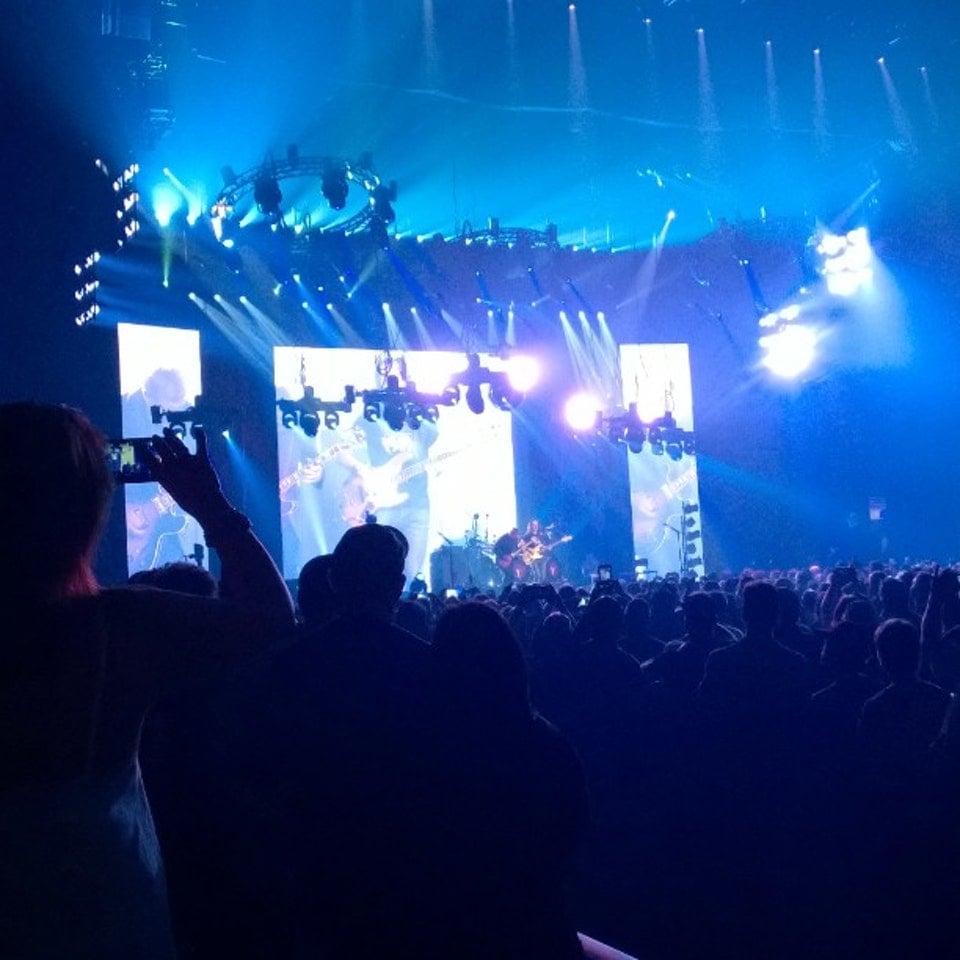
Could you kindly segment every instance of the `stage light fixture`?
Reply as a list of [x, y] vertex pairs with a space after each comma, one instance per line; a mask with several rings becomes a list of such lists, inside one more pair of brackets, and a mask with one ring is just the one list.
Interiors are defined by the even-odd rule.
[[392, 204], [397, 198], [397, 186], [395, 181], [391, 180], [389, 184], [379, 183], [373, 190], [370, 195], [373, 217], [384, 225], [394, 222], [396, 217]]
[[423, 419], [423, 410], [414, 404], [408, 404], [406, 412], [406, 425], [412, 430], [419, 430]]
[[391, 430], [396, 431], [402, 430], [406, 422], [406, 413], [403, 403], [388, 401], [383, 404], [383, 415], [384, 419]]
[[266, 216], [279, 217], [282, 194], [277, 180], [271, 173], [263, 173], [256, 181], [254, 187], [254, 200], [260, 212]]
[[301, 411], [299, 424], [301, 428], [306, 436], [313, 437], [317, 435], [319, 427], [319, 417], [314, 413], [310, 413]]
[[369, 422], [375, 422], [379, 421], [381, 414], [380, 404], [375, 402], [367, 402], [364, 406], [363, 415], [365, 420]]
[[466, 394], [466, 402], [469, 410], [475, 414], [482, 414], [485, 409], [485, 404], [482, 395], [479, 383], [472, 383], [467, 387]]
[[347, 176], [348, 167], [344, 161], [328, 159], [324, 161], [321, 179], [321, 192], [332, 210], [342, 210], [346, 205], [349, 187]]
[[324, 415], [324, 424], [327, 429], [334, 430], [339, 426], [340, 420], [339, 414], [333, 410], [327, 410]]

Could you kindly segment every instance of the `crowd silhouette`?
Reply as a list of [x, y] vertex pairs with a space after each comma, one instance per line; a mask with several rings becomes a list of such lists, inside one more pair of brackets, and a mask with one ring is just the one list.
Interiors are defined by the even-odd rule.
[[601, 955], [601, 941], [641, 958], [939, 957], [952, 937], [958, 898], [960, 767], [960, 586], [956, 569], [931, 563], [847, 565], [575, 585], [515, 584], [454, 599], [404, 591], [408, 537], [387, 524], [350, 527], [331, 551], [304, 565], [294, 598], [247, 521], [224, 497], [201, 430], [194, 455], [171, 432], [154, 438], [154, 476], [201, 525], [222, 566], [219, 580], [189, 562], [170, 564], [115, 586], [98, 585], [92, 568], [114, 491], [98, 430], [77, 410], [41, 403], [0, 404], [0, 496], [18, 505], [3, 533], [1, 589], [11, 625], [0, 651], [0, 954], [6, 958], [315, 958], [366, 957], [569, 958]]

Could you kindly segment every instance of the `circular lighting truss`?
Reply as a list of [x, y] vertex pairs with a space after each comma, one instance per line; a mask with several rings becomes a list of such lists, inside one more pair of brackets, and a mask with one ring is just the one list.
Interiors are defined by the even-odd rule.
[[[225, 181], [211, 207], [210, 214], [213, 219], [227, 220], [235, 216], [238, 206], [248, 199], [266, 216], [282, 217], [282, 182], [289, 180], [311, 180], [315, 181], [319, 204], [325, 204], [332, 210], [342, 210], [346, 205], [346, 195], [351, 184], [365, 192], [368, 201], [355, 213], [322, 228], [306, 222], [298, 231], [302, 234], [317, 233], [337, 233], [349, 236], [369, 228], [377, 220], [385, 226], [394, 219], [388, 200], [396, 199], [396, 187], [393, 182], [385, 183], [371, 168], [367, 159], [354, 162], [327, 156], [299, 156], [295, 154], [286, 159], [258, 165], [232, 176]], [[264, 195], [269, 194], [270, 204], [266, 209], [263, 203]]]

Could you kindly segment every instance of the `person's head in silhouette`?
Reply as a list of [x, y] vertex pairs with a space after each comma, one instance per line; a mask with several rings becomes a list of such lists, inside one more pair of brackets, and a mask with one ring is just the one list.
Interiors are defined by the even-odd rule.
[[215, 576], [207, 569], [188, 560], [170, 562], [155, 568], [139, 571], [131, 575], [128, 580], [129, 584], [149, 586], [199, 596], [214, 598], [219, 595], [219, 585]]
[[857, 624], [846, 620], [835, 624], [825, 636], [821, 654], [821, 663], [834, 676], [854, 676], [865, 668], [871, 653], [863, 631]]
[[624, 612], [624, 629], [627, 634], [633, 636], [645, 636], [649, 630], [651, 612], [649, 602], [643, 597], [635, 596], [628, 602]]
[[330, 569], [330, 585], [337, 599], [338, 610], [343, 613], [387, 620], [392, 619], [405, 582], [404, 569], [408, 548], [407, 539], [402, 532], [391, 526], [374, 523], [367, 523], [347, 529], [333, 551]]
[[880, 601], [883, 614], [886, 618], [905, 617], [909, 611], [909, 586], [906, 582], [895, 577], [887, 577], [881, 583], [879, 593]]
[[0, 501], [8, 505], [0, 540], [0, 589], [23, 600], [50, 601], [94, 593], [99, 589], [92, 566], [110, 509], [114, 486], [105, 455], [105, 438], [82, 412], [65, 406], [32, 402], [0, 403]]
[[335, 614], [335, 595], [330, 583], [330, 572], [333, 562], [333, 554], [322, 554], [311, 558], [305, 563], [300, 572], [297, 588], [297, 604], [301, 622], [307, 626], [313, 626], [324, 623]]
[[476, 601], [468, 601], [445, 609], [438, 619], [434, 632], [433, 647], [441, 679], [451, 705], [466, 720], [489, 723], [520, 722], [531, 717], [525, 661], [519, 644], [509, 625], [498, 612], [487, 605]]
[[897, 684], [908, 683], [917, 677], [920, 659], [920, 639], [918, 630], [910, 621], [895, 618], [884, 621], [877, 629], [875, 636], [876, 651], [881, 667], [891, 683]]
[[608, 647], [617, 647], [621, 637], [623, 624], [623, 610], [618, 602], [614, 597], [607, 595], [601, 595], [594, 598], [584, 610], [581, 620], [582, 631], [595, 643]]
[[749, 638], [762, 639], [772, 637], [773, 631], [778, 621], [780, 606], [777, 590], [771, 583], [759, 580], [751, 580], [744, 585], [742, 593], [742, 616]]
[[695, 592], [687, 595], [684, 599], [682, 605], [685, 629], [688, 639], [695, 641], [707, 641], [711, 639], [717, 621], [716, 606], [711, 594], [704, 592]]

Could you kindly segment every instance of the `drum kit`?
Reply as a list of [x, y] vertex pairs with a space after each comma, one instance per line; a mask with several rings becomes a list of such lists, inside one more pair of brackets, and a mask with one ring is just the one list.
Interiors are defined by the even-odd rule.
[[454, 540], [440, 534], [445, 543], [431, 554], [431, 575], [432, 591], [437, 592], [450, 588], [462, 589], [469, 588], [484, 590], [498, 587], [501, 581], [495, 562], [493, 544], [479, 535], [478, 526], [479, 514], [474, 514], [472, 528], [461, 538]]

